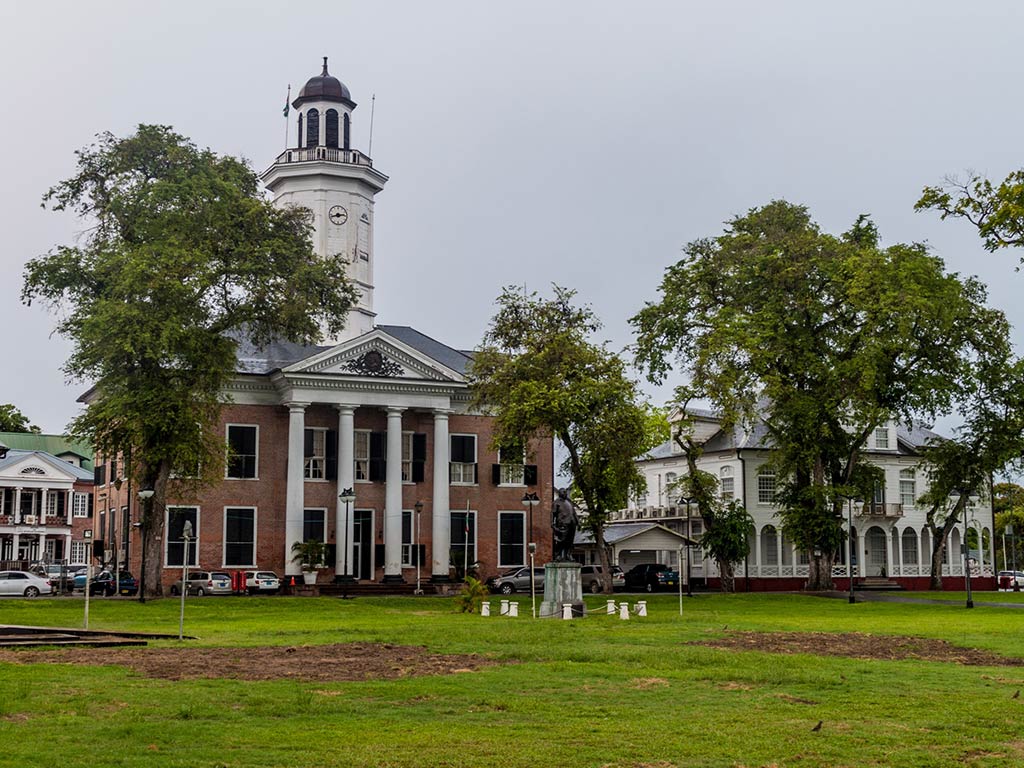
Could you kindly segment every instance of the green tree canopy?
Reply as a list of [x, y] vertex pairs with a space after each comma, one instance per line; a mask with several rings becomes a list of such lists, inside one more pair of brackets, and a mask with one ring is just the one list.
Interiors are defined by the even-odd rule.
[[555, 285], [552, 299], [541, 299], [535, 292], [525, 296], [521, 289], [506, 287], [497, 301], [497, 311], [473, 360], [471, 378], [474, 406], [495, 415], [494, 445], [524, 445], [531, 438], [542, 436], [558, 438], [568, 453], [561, 470], [572, 477], [575, 493], [587, 506], [583, 524], [593, 532], [603, 562], [606, 590], [611, 590], [610, 571], [603, 535], [609, 512], [626, 507], [630, 495], [644, 482], [633, 460], [666, 436], [664, 415], [647, 408], [640, 398], [636, 383], [626, 375], [624, 361], [590, 339], [601, 326], [591, 309], [574, 305], [574, 292]]
[[865, 440], [892, 417], [907, 420], [947, 410], [960, 392], [978, 349], [1004, 342], [1006, 326], [1001, 314], [985, 307], [985, 291], [978, 281], [946, 273], [942, 261], [917, 244], [880, 247], [877, 228], [863, 215], [841, 236], [822, 233], [805, 208], [778, 200], [730, 221], [723, 235], [690, 242], [681, 261], [665, 270], [658, 302], [648, 304], [632, 321], [638, 330], [637, 357], [651, 379], [660, 383], [676, 365], [687, 384], [676, 390], [679, 403], [705, 396], [721, 412], [725, 428], [764, 421], [773, 450], [772, 461], [782, 479], [779, 495], [783, 524], [793, 542], [812, 556], [808, 589], [830, 588], [832, 559], [843, 537], [839, 515], [844, 497], [858, 494], [855, 481]]
[[225, 444], [213, 428], [222, 402], [222, 387], [235, 372], [237, 339], [243, 335], [260, 344], [276, 337], [303, 343], [317, 340], [321, 328], [339, 331], [356, 297], [341, 256], [318, 259], [311, 246], [311, 215], [303, 208], [276, 208], [264, 197], [257, 177], [244, 161], [202, 150], [167, 127], [141, 125], [135, 134], [122, 139], [105, 132], [95, 144], [78, 151], [76, 175], [53, 186], [43, 198], [54, 210], [78, 213], [87, 228], [76, 245], [62, 246], [26, 264], [22, 297], [26, 304], [38, 300], [61, 312], [60, 332], [74, 343], [65, 369], [70, 378], [95, 382], [88, 409], [72, 423], [72, 433], [90, 441], [100, 455], [128, 455], [137, 487], [152, 486], [156, 494], [142, 522], [151, 589], [159, 587], [160, 541], [167, 481], [174, 468], [200, 468], [207, 479], [221, 474]]
[[1024, 246], [1024, 169], [1010, 173], [998, 186], [980, 175], [970, 173], [965, 181], [950, 177], [941, 185], [926, 187], [915, 206], [916, 210], [934, 210], [940, 212], [942, 220], [950, 217], [965, 219], [976, 227], [986, 249], [992, 252], [1006, 248]]
[[23, 414], [17, 407], [12, 404], [0, 404], [0, 432], [13, 432], [38, 434], [42, 431], [39, 426], [30, 424], [28, 417]]

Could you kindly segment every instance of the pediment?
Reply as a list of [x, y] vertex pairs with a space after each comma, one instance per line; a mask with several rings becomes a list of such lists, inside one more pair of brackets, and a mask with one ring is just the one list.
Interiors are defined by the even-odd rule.
[[361, 378], [422, 380], [463, 382], [465, 377], [436, 360], [380, 331], [372, 331], [354, 339], [349, 340], [307, 359], [299, 361], [282, 369], [285, 374], [296, 373]]
[[31, 485], [40, 481], [63, 482], [72, 482], [76, 479], [73, 474], [56, 465], [54, 460], [39, 453], [31, 453], [9, 463], [0, 470], [0, 478], [6, 484], [20, 484]]

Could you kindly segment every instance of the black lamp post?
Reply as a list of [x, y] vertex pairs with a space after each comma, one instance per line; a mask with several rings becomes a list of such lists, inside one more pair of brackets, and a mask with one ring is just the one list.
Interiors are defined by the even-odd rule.
[[424, 506], [422, 500], [417, 500], [414, 505], [415, 513], [415, 538], [416, 580], [416, 586], [415, 595], [422, 595], [423, 591], [421, 587], [420, 524], [421, 514]]
[[356, 581], [350, 572], [349, 553], [349, 532], [350, 524], [351, 506], [354, 502], [356, 497], [352, 488], [345, 488], [339, 495], [339, 499], [345, 506], [345, 517], [343, 521], [343, 556], [342, 573], [338, 579], [341, 583], [348, 584]]
[[140, 603], [145, 603], [146, 597], [145, 593], [146, 585], [146, 550], [145, 533], [149, 516], [149, 506], [155, 492], [152, 487], [147, 486], [137, 491], [141, 503], [140, 520], [132, 524], [140, 533], [141, 557], [139, 587], [139, 595], [138, 599]]
[[1015, 530], [1013, 524], [1006, 525], [1006, 532], [1010, 534], [1011, 542], [1012, 577], [1012, 589], [1015, 593], [1020, 591], [1020, 586], [1017, 580], [1015, 540]]
[[686, 576], [687, 596], [692, 598], [691, 575], [691, 536], [692, 532], [691, 519], [691, 504], [698, 499], [691, 497], [686, 497], [682, 499], [686, 506], [686, 521], [687, 525], [686, 542]]

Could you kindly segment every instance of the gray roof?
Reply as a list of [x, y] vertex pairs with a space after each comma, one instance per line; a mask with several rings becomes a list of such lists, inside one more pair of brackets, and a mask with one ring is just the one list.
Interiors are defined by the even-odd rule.
[[92, 482], [94, 478], [93, 472], [79, 467], [48, 453], [41, 451], [11, 449], [4, 458], [0, 460], [0, 469], [4, 468], [33, 455], [37, 456], [48, 463], [69, 473], [78, 480]]
[[[604, 532], [604, 537], [607, 544], [615, 544], [653, 529], [662, 529], [678, 537], [683, 541], [686, 541], [686, 537], [661, 525], [651, 522], [633, 522], [631, 523], [614, 523], [607, 526]], [[594, 536], [590, 531], [577, 531], [574, 541], [575, 545], [579, 546], [594, 545]]]
[[379, 325], [377, 328], [403, 343], [413, 348], [434, 360], [459, 373], [465, 375], [472, 358], [470, 353], [454, 349], [408, 326]]
[[676, 446], [673, 440], [669, 440], [653, 448], [646, 454], [642, 458], [642, 460], [655, 460], [669, 458], [678, 454], [676, 450]]
[[[731, 433], [720, 431], [711, 437], [704, 445], [705, 452], [744, 449], [771, 450], [767, 426], [762, 422], [757, 422], [752, 431], [747, 432], [740, 426], [733, 427]], [[913, 453], [933, 441], [940, 441], [946, 439], [919, 422], [908, 425], [897, 424], [898, 449]]]

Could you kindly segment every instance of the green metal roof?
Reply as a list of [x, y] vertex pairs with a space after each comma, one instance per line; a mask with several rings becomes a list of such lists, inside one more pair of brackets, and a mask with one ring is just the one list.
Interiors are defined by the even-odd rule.
[[82, 458], [82, 468], [91, 471], [94, 467], [93, 461], [94, 453], [91, 447], [87, 444], [71, 440], [68, 436], [10, 432], [0, 432], [0, 442], [10, 449], [32, 451], [42, 451], [55, 456], [72, 453]]

